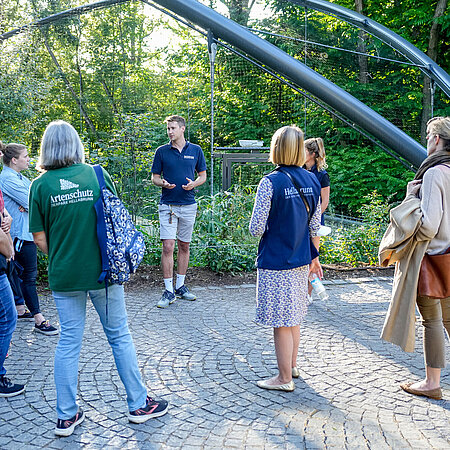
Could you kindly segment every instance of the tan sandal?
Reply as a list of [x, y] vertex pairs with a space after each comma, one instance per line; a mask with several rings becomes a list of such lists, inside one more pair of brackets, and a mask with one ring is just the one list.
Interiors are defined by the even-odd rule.
[[441, 400], [442, 398], [442, 391], [440, 387], [438, 388], [433, 389], [429, 390], [417, 390], [410, 387], [415, 383], [411, 382], [409, 382], [407, 383], [400, 384], [400, 386], [404, 391], [414, 395], [427, 397], [433, 399], [437, 400]]

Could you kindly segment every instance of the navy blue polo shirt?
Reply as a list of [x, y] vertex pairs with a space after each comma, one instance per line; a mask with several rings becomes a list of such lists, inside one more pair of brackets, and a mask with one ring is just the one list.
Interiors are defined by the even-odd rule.
[[324, 188], [330, 186], [330, 180], [329, 175], [325, 169], [323, 169], [320, 171], [318, 171], [316, 163], [315, 165], [311, 167], [312, 168], [308, 170], [315, 175], [319, 182], [321, 186], [321, 188]]
[[159, 147], [156, 151], [151, 171], [152, 173], [160, 175], [162, 174], [164, 179], [170, 183], [177, 186], [172, 189], [162, 188], [160, 204], [187, 205], [195, 203], [195, 194], [194, 190], [186, 191], [181, 187], [188, 183], [187, 178], [195, 181], [196, 173], [206, 171], [206, 163], [205, 158], [200, 146], [187, 141], [181, 152], [169, 143]]
[[[330, 180], [329, 175], [325, 169], [318, 171], [317, 166], [316, 164], [310, 168], [309, 171], [315, 175], [319, 182], [321, 187], [321, 189], [330, 186]], [[321, 225], [325, 225], [324, 218], [324, 214], [322, 214], [321, 217]]]

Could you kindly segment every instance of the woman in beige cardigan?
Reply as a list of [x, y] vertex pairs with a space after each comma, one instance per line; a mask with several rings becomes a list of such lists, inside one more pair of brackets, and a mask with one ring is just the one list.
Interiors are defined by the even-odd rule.
[[[427, 150], [428, 156], [419, 169], [413, 181], [408, 184], [408, 194], [419, 194], [422, 222], [418, 231], [422, 235], [430, 237], [426, 251], [428, 255], [444, 254], [450, 246], [450, 117], [439, 117], [429, 120], [427, 127]], [[417, 296], [417, 304], [424, 328], [424, 352], [426, 376], [422, 381], [401, 384], [401, 388], [408, 393], [438, 399], [442, 399], [442, 392], [440, 386], [441, 369], [445, 367], [445, 343], [444, 328], [450, 335], [450, 297], [440, 299], [421, 296]]]

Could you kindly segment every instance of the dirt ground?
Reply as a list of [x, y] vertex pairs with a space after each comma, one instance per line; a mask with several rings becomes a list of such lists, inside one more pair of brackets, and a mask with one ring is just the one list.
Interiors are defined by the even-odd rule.
[[[232, 274], [233, 273], [217, 273], [202, 267], [192, 267], [187, 270], [186, 284], [193, 285], [211, 285], [218, 286], [256, 283], [256, 271]], [[389, 276], [393, 275], [393, 267], [388, 268], [374, 267], [366, 267], [356, 268], [333, 265], [323, 265], [324, 273], [324, 279], [341, 279], [361, 277], [380, 276]], [[128, 288], [155, 287], [162, 285], [162, 272], [160, 266], [141, 266], [128, 284]]]

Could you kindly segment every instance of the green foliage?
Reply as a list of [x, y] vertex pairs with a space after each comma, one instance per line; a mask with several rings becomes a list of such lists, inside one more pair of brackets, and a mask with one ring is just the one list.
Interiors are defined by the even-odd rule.
[[[198, 210], [193, 237], [190, 247], [191, 252], [190, 263], [194, 266], [207, 267], [217, 272], [233, 272], [250, 271], [254, 269], [257, 250], [257, 239], [249, 235], [248, 227], [254, 200], [254, 193], [252, 188], [241, 189], [237, 188], [232, 192], [219, 193], [212, 197], [208, 196], [202, 196], [198, 198]], [[161, 244], [158, 231], [159, 227], [158, 219], [146, 221], [146, 226], [139, 227], [144, 234], [147, 247], [144, 263], [149, 264], [159, 264], [161, 255]]]
[[253, 269], [256, 257], [257, 245], [257, 239], [250, 236], [248, 228], [254, 201], [254, 188], [236, 188], [231, 192], [222, 192], [212, 196], [203, 196], [198, 199], [198, 215], [194, 231], [193, 241], [191, 245], [191, 261], [193, 265], [208, 267], [217, 272], [231, 272], [248, 271]]
[[[251, 236], [248, 230], [248, 226], [254, 201], [254, 194], [253, 189], [236, 189], [232, 192], [216, 194], [213, 198], [203, 197], [199, 199], [199, 208], [191, 248], [191, 264], [195, 266], [208, 267], [217, 272], [231, 272], [250, 271], [254, 269], [259, 239]], [[390, 207], [377, 192], [373, 192], [364, 197], [362, 206], [359, 211], [360, 216], [364, 221], [363, 225], [336, 229], [328, 236], [321, 239], [320, 258], [322, 263], [356, 266], [378, 264], [378, 249], [380, 240], [388, 223], [388, 214]], [[157, 233], [153, 232], [153, 237], [146, 235], [148, 250], [145, 262], [151, 264], [158, 264], [160, 260], [160, 249], [161, 245]], [[152, 225], [154, 230], [158, 228], [157, 220]]]
[[257, 245], [246, 245], [240, 244], [231, 239], [219, 240], [210, 235], [206, 237], [204, 247], [199, 248], [194, 252], [192, 252], [192, 264], [195, 266], [202, 266], [207, 267], [218, 273], [228, 272], [235, 273], [245, 271], [252, 271], [255, 267], [255, 262], [257, 251]]
[[320, 259], [322, 263], [329, 264], [343, 264], [356, 267], [363, 265], [378, 265], [378, 249], [381, 238], [387, 226], [389, 206], [378, 193], [375, 191], [364, 197], [364, 203], [358, 211], [365, 222], [363, 225], [345, 228], [341, 227], [333, 231], [329, 236], [322, 238], [320, 250]]
[[146, 245], [146, 250], [143, 261], [144, 264], [153, 265], [159, 265], [161, 260], [162, 245], [159, 236], [158, 228], [159, 226], [157, 220], [146, 226], [138, 226], [138, 229], [143, 233]]
[[40, 283], [46, 283], [48, 279], [48, 255], [47, 255], [43, 253], [38, 249], [37, 254], [37, 266], [38, 270], [37, 281]]
[[365, 197], [375, 190], [385, 201], [398, 202], [403, 198], [407, 182], [411, 180], [414, 174], [408, 171], [399, 162], [388, 157], [382, 150], [369, 147], [342, 147], [338, 144], [329, 148], [327, 160], [331, 183], [330, 203], [334, 210], [354, 214], [364, 205]]
[[[142, 2], [128, 2], [66, 19], [40, 28], [32, 28], [2, 44], [0, 88], [0, 140], [23, 142], [36, 155], [44, 128], [53, 119], [63, 119], [72, 123], [83, 137], [89, 162], [103, 164], [116, 182], [120, 194], [136, 218], [156, 226], [159, 190], [150, 184], [150, 169], [155, 149], [167, 141], [163, 119], [174, 112], [188, 118], [187, 138], [203, 147], [208, 162], [211, 145], [210, 126], [210, 66], [205, 38], [164, 16], [150, 18]], [[330, 210], [355, 215], [360, 211], [366, 217], [375, 211], [360, 210], [365, 204], [374, 205], [378, 200], [364, 198], [376, 190], [382, 204], [394, 204], [400, 200], [412, 175], [405, 167], [350, 127], [294, 90], [219, 45], [215, 68], [215, 96], [214, 147], [236, 147], [239, 139], [263, 139], [267, 146], [274, 131], [282, 125], [297, 124], [304, 129], [306, 137], [319, 136], [324, 138], [331, 184]], [[252, 27], [295, 38], [290, 40], [277, 36], [264, 37], [374, 109], [415, 139], [420, 140], [423, 93], [423, 73], [416, 67], [381, 58], [398, 60], [402, 57], [373, 36], [360, 34], [358, 29], [335, 18], [300, 6], [286, 0], [267, 0], [269, 15], [253, 21]], [[256, 240], [248, 240], [247, 225], [251, 212], [253, 190], [243, 188], [257, 184], [265, 167], [246, 164], [233, 169], [233, 182], [244, 186], [216, 196], [200, 199], [199, 218], [195, 235], [200, 237], [193, 247], [195, 263], [214, 265], [214, 260], [219, 259], [222, 268], [249, 267], [249, 262], [256, 254]], [[372, 0], [363, 3], [366, 15], [395, 31], [422, 50], [426, 52], [437, 0], [402, 0], [387, 2]], [[0, 5], [0, 28], [4, 31], [80, 4], [82, 0], [3, 0]], [[346, 241], [344, 261], [372, 263], [375, 244], [363, 243], [365, 234], [373, 233], [375, 243], [377, 231], [366, 224], [364, 230], [338, 231], [335, 243], [324, 239], [324, 253], [332, 260], [339, 261], [338, 242]], [[450, 72], [448, 49], [450, 23], [448, 14], [439, 18], [440, 34], [436, 60], [445, 71]], [[366, 54], [376, 57], [367, 59], [367, 81], [361, 82], [362, 65], [358, 55], [335, 48], [323, 48], [319, 44], [356, 50], [362, 38]], [[221, 1], [242, 24], [246, 22], [246, 11], [251, 3], [246, 0]], [[434, 100], [434, 115], [448, 115], [450, 100], [437, 88]], [[152, 249], [159, 249], [159, 240], [150, 226], [146, 239]], [[214, 193], [220, 188], [220, 167], [208, 167], [208, 177], [214, 169]], [[146, 257], [149, 263], [159, 261], [159, 250], [152, 250]], [[354, 0], [338, 0], [339, 5], [354, 9]], [[206, 182], [199, 190], [199, 196], [210, 191]], [[249, 261], [241, 248], [248, 248]], [[80, 113], [80, 102], [88, 118]], [[59, 69], [49, 54], [54, 53]], [[299, 42], [305, 35], [310, 43]], [[220, 0], [207, 2], [217, 6]]]

